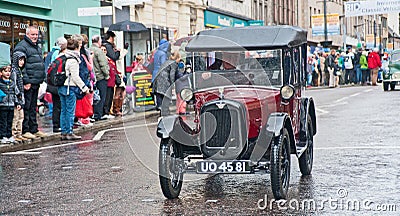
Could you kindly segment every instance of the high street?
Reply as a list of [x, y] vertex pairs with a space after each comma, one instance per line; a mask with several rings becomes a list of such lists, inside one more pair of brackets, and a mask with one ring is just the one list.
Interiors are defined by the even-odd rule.
[[144, 215], [177, 214], [193, 215], [204, 214], [253, 214], [362, 215], [397, 215], [400, 210], [399, 161], [397, 157], [400, 152], [398, 126], [398, 108], [400, 104], [398, 91], [383, 92], [382, 87], [359, 87], [311, 90], [305, 93], [315, 99], [317, 110], [318, 130], [314, 140], [314, 166], [311, 176], [302, 179], [296, 158], [292, 155], [292, 166], [288, 200], [284, 203], [277, 203], [272, 197], [269, 174], [243, 175], [223, 175], [211, 176], [190, 174], [185, 176], [185, 182], [179, 199], [167, 200], [162, 194], [159, 184], [157, 171], [159, 138], [155, 136], [157, 118], [153, 117], [132, 122], [127, 122], [111, 129], [83, 134], [84, 141], [71, 143], [59, 141], [41, 148], [5, 153], [0, 156], [0, 214], [11, 215]]

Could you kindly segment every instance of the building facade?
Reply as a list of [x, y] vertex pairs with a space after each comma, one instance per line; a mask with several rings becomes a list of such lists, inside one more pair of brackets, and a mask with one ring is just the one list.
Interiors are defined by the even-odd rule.
[[304, 1], [298, 0], [249, 0], [251, 18], [257, 20], [263, 20], [265, 25], [286, 25], [301, 26], [299, 16], [299, 12]]
[[39, 37], [43, 51], [48, 51], [55, 42], [58, 37], [68, 35], [85, 33], [89, 36], [100, 33], [101, 23], [100, 17], [96, 16], [78, 17], [78, 7], [96, 7], [100, 6], [100, 1], [84, 1], [76, 0], [62, 1], [40, 0], [33, 0], [29, 1], [23, 0], [2, 0], [0, 3], [0, 41], [10, 44], [12, 49], [25, 36], [26, 28], [30, 25], [37, 25], [39, 30]]
[[[380, 46], [383, 50], [387, 47], [388, 37], [388, 15], [379, 15], [352, 17], [344, 17], [344, 0], [326, 0], [326, 8], [327, 14], [332, 14], [336, 13], [339, 14], [339, 22], [340, 34], [332, 35], [328, 35], [328, 41], [332, 41], [332, 47], [344, 49], [348, 47], [358, 48], [361, 44], [364, 48], [370, 49]], [[308, 40], [310, 45], [316, 46], [325, 40], [324, 35], [316, 36], [312, 34], [312, 15], [320, 15], [324, 14], [324, 1], [320, 1], [308, 0], [308, 2], [301, 5], [299, 13], [300, 15], [300, 26], [308, 30]]]

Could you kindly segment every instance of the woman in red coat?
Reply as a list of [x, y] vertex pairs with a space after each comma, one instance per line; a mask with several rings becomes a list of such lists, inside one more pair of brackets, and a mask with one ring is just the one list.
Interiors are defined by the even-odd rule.
[[368, 56], [368, 67], [371, 71], [371, 77], [372, 85], [375, 86], [376, 86], [378, 73], [379, 68], [382, 66], [381, 60], [378, 51], [379, 53], [379, 49], [378, 48], [374, 48], [373, 52], [371, 52]]

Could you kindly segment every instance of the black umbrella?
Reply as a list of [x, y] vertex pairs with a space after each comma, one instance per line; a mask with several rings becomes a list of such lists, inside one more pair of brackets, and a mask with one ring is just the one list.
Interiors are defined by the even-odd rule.
[[109, 30], [112, 31], [119, 31], [132, 32], [136, 32], [147, 31], [148, 29], [142, 23], [129, 21], [130, 20], [128, 20], [120, 22], [110, 25]]

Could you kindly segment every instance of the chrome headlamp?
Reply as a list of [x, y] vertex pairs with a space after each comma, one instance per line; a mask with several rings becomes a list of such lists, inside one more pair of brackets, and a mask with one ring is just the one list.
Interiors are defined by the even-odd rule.
[[180, 95], [182, 100], [187, 101], [191, 100], [193, 97], [193, 90], [189, 88], [185, 88], [181, 90]]
[[295, 91], [294, 87], [290, 85], [284, 85], [286, 86], [282, 86], [280, 90], [281, 97], [283, 101], [287, 101], [291, 99], [294, 95]]

